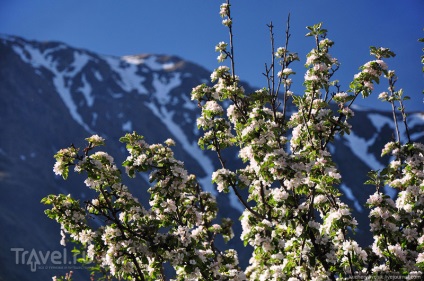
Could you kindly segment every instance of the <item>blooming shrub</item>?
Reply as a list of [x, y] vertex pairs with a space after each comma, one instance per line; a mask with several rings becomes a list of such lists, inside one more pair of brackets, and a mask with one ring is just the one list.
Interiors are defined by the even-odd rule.
[[[85, 262], [91, 262], [114, 277], [129, 280], [165, 280], [164, 264], [170, 264], [175, 270], [174, 280], [332, 280], [384, 275], [419, 279], [424, 266], [424, 145], [408, 140], [402, 145], [394, 105], [399, 102], [405, 126], [407, 125], [403, 102], [407, 97], [394, 87], [396, 76], [383, 59], [395, 56], [389, 49], [371, 47], [371, 53], [376, 59], [363, 65], [353, 79], [347, 91], [342, 91], [333, 76], [339, 67], [339, 62], [329, 54], [334, 42], [326, 37], [327, 32], [320, 23], [309, 27], [307, 36], [314, 38], [315, 46], [306, 57], [305, 92], [296, 96], [291, 90], [293, 71], [289, 66], [300, 58], [288, 49], [289, 34], [287, 29], [286, 46], [277, 48], [270, 66], [266, 68], [267, 87], [252, 93], [246, 93], [235, 74], [230, 5], [228, 1], [219, 7], [223, 22], [230, 32], [230, 42], [219, 42], [216, 47], [219, 62], [230, 61], [230, 66], [220, 66], [211, 75], [212, 85], [201, 84], [192, 90], [192, 99], [197, 101], [202, 110], [196, 124], [204, 133], [199, 139], [199, 147], [216, 152], [222, 166], [210, 176], [220, 193], [234, 192], [245, 208], [241, 218], [242, 231], [241, 240], [254, 248], [249, 266], [245, 269], [240, 268], [236, 251], [232, 248], [222, 251], [215, 246], [215, 238], [220, 235], [227, 241], [233, 238], [232, 221], [228, 219], [217, 222], [217, 202], [211, 194], [203, 191], [195, 176], [188, 173], [181, 161], [175, 159], [171, 147], [176, 144], [170, 138], [163, 144], [149, 144], [137, 133], [127, 134], [119, 140], [126, 144], [129, 155], [123, 164], [127, 176], [134, 177], [141, 173], [148, 173], [151, 185], [149, 207], [141, 205], [122, 183], [122, 176], [112, 157], [103, 151], [93, 152], [106, 142], [97, 135], [87, 138], [88, 145], [82, 152], [74, 146], [58, 151], [54, 172], [66, 179], [72, 166], [76, 172], [86, 174], [85, 184], [98, 195], [83, 204], [69, 195], [49, 195], [42, 202], [52, 206], [45, 214], [62, 224], [62, 244], [70, 239], [88, 252]], [[368, 97], [382, 77], [388, 80], [388, 92], [380, 93], [379, 98], [392, 105], [397, 139], [384, 147], [382, 155], [391, 154], [393, 159], [384, 170], [370, 172], [368, 184], [376, 186], [376, 191], [367, 201], [374, 243], [368, 248], [362, 248], [355, 240], [356, 221], [348, 205], [341, 200], [340, 186], [341, 178], [328, 147], [337, 135], [350, 134], [349, 120], [354, 116], [352, 105], [358, 96]], [[243, 167], [233, 171], [226, 165], [225, 150], [229, 147], [238, 148]], [[400, 191], [394, 200], [380, 191], [386, 184]], [[289, 116], [286, 107], [290, 100], [298, 110]], [[240, 189], [248, 189], [248, 198], [243, 198]], [[100, 225], [94, 225], [88, 220], [96, 217]]]

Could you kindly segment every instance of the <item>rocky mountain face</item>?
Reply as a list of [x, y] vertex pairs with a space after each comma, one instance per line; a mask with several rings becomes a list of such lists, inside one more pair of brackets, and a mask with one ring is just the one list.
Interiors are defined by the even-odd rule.
[[[206, 69], [173, 56], [145, 55], [118, 57], [100, 55], [56, 42], [35, 42], [12, 36], [1, 36], [0, 41], [0, 109], [0, 280], [50, 280], [51, 276], [73, 270], [76, 278], [80, 277], [88, 280], [87, 273], [72, 259], [71, 246], [64, 248], [59, 245], [60, 237], [59, 225], [44, 215], [45, 206], [39, 201], [48, 194], [69, 193], [83, 200], [91, 195], [83, 183], [83, 176], [72, 174], [67, 182], [55, 176], [52, 170], [56, 151], [73, 143], [77, 146], [83, 146], [85, 138], [96, 133], [108, 140], [105, 150], [113, 156], [119, 165], [126, 156], [124, 146], [117, 140], [127, 132], [136, 131], [144, 136], [149, 143], [162, 142], [170, 137], [176, 141], [175, 154], [177, 158], [183, 160], [189, 172], [196, 174], [204, 188], [217, 196], [222, 216], [229, 216], [234, 219], [236, 236], [230, 243], [239, 250], [242, 263], [247, 266], [249, 249], [245, 249], [239, 240], [240, 228], [237, 221], [241, 213], [241, 206], [233, 196], [218, 195], [210, 179], [211, 174], [219, 164], [213, 154], [200, 150], [197, 145], [198, 133], [195, 121], [200, 112], [196, 103], [190, 100], [191, 89], [201, 83], [208, 83], [210, 74]], [[367, 213], [364, 204], [369, 194], [374, 192], [371, 186], [364, 186], [368, 170], [382, 168], [388, 158], [380, 158], [381, 147], [392, 138], [393, 124], [390, 112], [367, 111], [355, 107], [352, 135], [340, 138], [330, 147], [344, 180], [341, 191], [352, 208], [360, 226], [359, 235], [362, 244], [369, 244]], [[413, 139], [424, 141], [424, 113], [415, 113], [410, 116], [410, 129]], [[126, 183], [144, 204], [148, 202], [146, 178], [139, 177]], [[248, 92], [253, 89], [246, 85]]]

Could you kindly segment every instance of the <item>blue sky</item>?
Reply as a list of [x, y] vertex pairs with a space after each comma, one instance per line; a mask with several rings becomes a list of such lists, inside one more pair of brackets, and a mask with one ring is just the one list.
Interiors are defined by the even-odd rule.
[[[370, 60], [369, 49], [371, 45], [391, 48], [398, 56], [394, 59], [387, 60], [389, 67], [396, 70], [399, 77], [398, 87], [404, 89], [414, 100], [407, 103], [407, 109], [424, 111], [423, 95], [424, 81], [420, 61], [424, 44], [417, 42], [418, 38], [424, 37], [424, 1], [420, 0], [357, 0], [353, 1], [331, 0], [310, 1], [302, 0], [232, 0], [232, 14], [234, 18], [234, 30], [236, 70], [241, 79], [259, 88], [266, 85], [262, 74], [265, 63], [269, 63], [270, 55], [269, 35], [266, 24], [272, 21], [275, 27], [276, 45], [283, 45], [287, 14], [291, 13], [291, 31], [292, 35], [289, 50], [298, 52], [302, 62], [292, 66], [298, 74], [293, 80], [297, 83], [294, 92], [301, 95], [303, 89], [304, 61], [306, 54], [313, 46], [313, 40], [305, 37], [307, 25], [322, 22], [329, 32], [328, 37], [336, 42], [331, 54], [341, 62], [341, 68], [336, 76], [345, 91], [359, 66]], [[222, 1], [210, 0], [155, 0], [151, 1], [133, 0], [118, 1], [106, 0], [0, 0], [0, 33], [20, 36], [30, 39], [46, 41], [50, 40], [61, 41], [76, 47], [84, 48], [101, 54], [118, 56], [149, 53], [176, 55], [212, 70], [218, 66], [214, 46], [221, 41], [228, 41], [227, 29], [220, 24], [219, 7]], [[389, 110], [389, 105], [376, 100], [379, 92], [386, 90], [387, 86], [383, 80], [382, 84], [369, 99], [359, 101], [362, 106]]]

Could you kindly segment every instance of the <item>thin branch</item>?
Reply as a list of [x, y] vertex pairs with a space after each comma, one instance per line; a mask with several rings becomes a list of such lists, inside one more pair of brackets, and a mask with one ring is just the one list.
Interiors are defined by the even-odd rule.
[[[284, 53], [283, 60], [284, 66], [283, 64], [283, 69], [287, 67], [288, 66], [287, 59], [287, 52], [288, 48], [289, 40], [291, 36], [290, 31], [290, 12], [288, 15], [286, 29], [285, 33], [286, 37], [285, 42], [285, 48], [286, 52]], [[285, 88], [283, 100], [283, 119], [284, 121], [286, 116], [287, 100], [288, 100], [287, 91], [288, 91], [290, 87], [286, 82], [285, 87]], [[278, 93], [280, 88], [281, 82], [281, 77], [279, 83], [277, 90]]]
[[231, 24], [227, 27], [229, 28], [230, 46], [230, 52], [231, 56], [230, 57], [231, 63], [232, 77], [234, 82], [235, 80], [235, 69], [234, 50], [234, 44], [233, 39], [232, 22], [230, 5], [230, 0], [225, 1], [228, 5], [228, 17], [231, 22]]
[[397, 138], [397, 142], [400, 143], [400, 135], [399, 128], [396, 115], [394, 101], [392, 101], [391, 104], [392, 108], [392, 112], [393, 118], [395, 125], [395, 129]]
[[405, 108], [403, 104], [402, 97], [399, 101], [400, 105], [400, 110], [402, 114], [403, 121], [405, 128], [406, 134], [408, 139], [408, 143], [412, 142], [411, 141], [409, 129], [407, 122], [407, 114], [405, 112]]
[[[276, 95], [276, 93], [274, 93], [275, 87], [275, 45], [274, 40], [273, 25], [271, 21], [270, 24], [266, 26], [268, 26], [270, 34], [271, 48], [271, 66], [270, 70], [272, 71], [271, 79], [271, 83], [270, 94], [272, 95]], [[272, 100], [273, 105], [275, 102], [274, 97]]]

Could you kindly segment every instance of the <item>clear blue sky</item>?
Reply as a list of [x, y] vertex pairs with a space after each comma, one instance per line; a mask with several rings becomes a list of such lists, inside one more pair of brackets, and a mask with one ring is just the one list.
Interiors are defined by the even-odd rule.
[[[261, 87], [266, 84], [263, 76], [264, 64], [270, 59], [269, 35], [266, 24], [272, 21], [275, 26], [276, 44], [282, 46], [287, 16], [290, 11], [291, 15], [292, 38], [289, 49], [298, 52], [302, 62], [293, 67], [298, 73], [294, 90], [296, 94], [302, 93], [303, 66], [305, 55], [313, 46], [312, 39], [303, 37], [307, 26], [321, 21], [329, 31], [328, 36], [336, 43], [332, 53], [342, 64], [337, 77], [342, 82], [342, 89], [346, 90], [353, 75], [358, 72], [358, 67], [370, 59], [369, 45], [390, 47], [398, 56], [387, 61], [391, 69], [395, 69], [399, 75], [398, 87], [401, 87], [416, 100], [407, 103], [407, 109], [424, 111], [423, 95], [424, 81], [420, 61], [424, 44], [417, 42], [418, 38], [424, 37], [424, 0], [357, 0], [353, 1], [331, 0], [310, 1], [302, 0], [232, 0], [234, 23], [236, 69], [240, 78], [254, 86]], [[214, 46], [221, 41], [228, 41], [227, 30], [220, 24], [219, 5], [224, 1], [208, 0], [154, 0], [148, 1], [134, 0], [0, 0], [0, 33], [22, 36], [28, 39], [61, 41], [76, 47], [84, 48], [102, 54], [118, 56], [145, 53], [176, 55], [212, 70], [217, 66]], [[384, 84], [369, 100], [361, 101], [362, 106], [386, 109], [388, 105], [377, 100], [376, 96], [388, 86]]]

